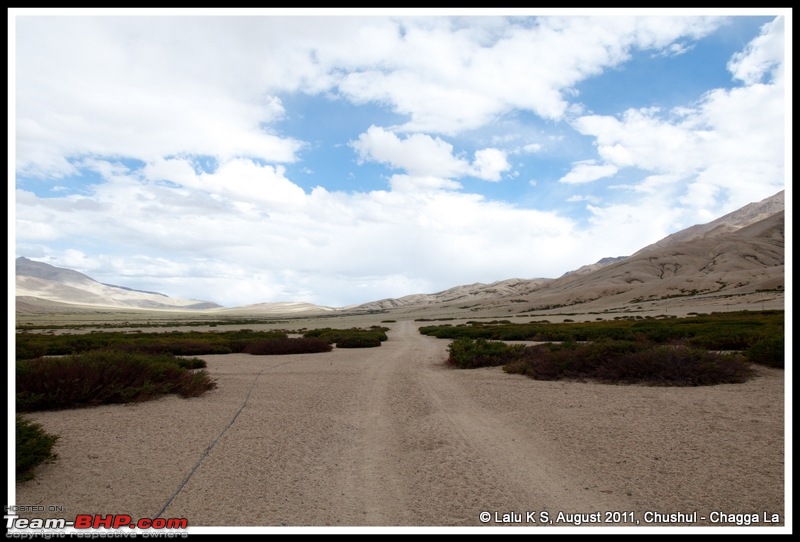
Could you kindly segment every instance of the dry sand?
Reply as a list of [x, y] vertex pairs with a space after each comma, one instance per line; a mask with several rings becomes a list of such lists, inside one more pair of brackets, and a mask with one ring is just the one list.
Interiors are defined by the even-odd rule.
[[[621, 386], [571, 382], [544, 382], [505, 373], [499, 368], [456, 370], [444, 366], [448, 341], [419, 335], [416, 322], [390, 323], [389, 339], [378, 349], [339, 349], [323, 354], [283, 356], [203, 356], [219, 388], [196, 399], [170, 397], [148, 403], [31, 414], [49, 432], [60, 435], [57, 461], [39, 467], [35, 480], [16, 485], [16, 504], [65, 507], [50, 517], [72, 517], [78, 514], [128, 514], [134, 518], [187, 518], [191, 532], [204, 532], [200, 527], [315, 527], [498, 527], [497, 519], [522, 520], [509, 526], [540, 529], [574, 527], [576, 513], [587, 521], [613, 519], [612, 511], [630, 523], [601, 523], [605, 527], [650, 528], [650, 532], [695, 526], [705, 532], [737, 527], [736, 523], [779, 516], [778, 526], [791, 526], [786, 519], [784, 445], [784, 372], [760, 367], [758, 377], [746, 383], [692, 388]], [[697, 523], [646, 523], [661, 514], [697, 514]], [[546, 511], [553, 527], [528, 522], [528, 512], [536, 512], [537, 522]], [[489, 512], [490, 521], [482, 524], [480, 512]]]

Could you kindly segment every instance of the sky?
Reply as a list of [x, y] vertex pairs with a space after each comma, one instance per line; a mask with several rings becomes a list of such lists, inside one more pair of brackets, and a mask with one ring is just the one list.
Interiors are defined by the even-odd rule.
[[9, 180], [9, 270], [19, 256], [82, 272], [100, 282], [231, 306], [289, 301], [336, 307], [513, 278], [553, 278], [603, 258], [629, 255], [679, 230], [706, 222], [791, 187], [791, 8], [675, 10], [643, 9], [368, 10], [332, 9], [9, 9]]

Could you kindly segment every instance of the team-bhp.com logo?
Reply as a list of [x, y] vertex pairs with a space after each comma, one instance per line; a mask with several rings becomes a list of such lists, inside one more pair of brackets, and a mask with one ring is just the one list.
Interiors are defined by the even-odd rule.
[[81, 514], [76, 516], [75, 521], [69, 521], [63, 518], [23, 518], [13, 515], [4, 515], [8, 535], [10, 531], [27, 532], [32, 530], [39, 531], [64, 531], [68, 529], [78, 532], [85, 530], [97, 530], [101, 529], [120, 530], [154, 530], [165, 533], [177, 530], [184, 530], [188, 528], [188, 520], [184, 518], [144, 518], [135, 520], [129, 515], [122, 514], [116, 515]]

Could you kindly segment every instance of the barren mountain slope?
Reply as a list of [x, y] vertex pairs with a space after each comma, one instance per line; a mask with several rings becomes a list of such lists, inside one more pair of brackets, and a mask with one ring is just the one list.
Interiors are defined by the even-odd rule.
[[81, 305], [138, 308], [159, 309], [173, 309], [177, 308], [199, 310], [220, 307], [217, 304], [205, 301], [179, 299], [155, 292], [140, 291], [124, 287], [104, 284], [76, 271], [58, 267], [21, 257], [16, 259], [16, 296], [34, 298], [61, 303]]
[[627, 294], [627, 300], [648, 300], [713, 293], [724, 291], [728, 294], [781, 289], [784, 285], [784, 213], [780, 212], [742, 229], [722, 234], [712, 230], [710, 234], [672, 243], [664, 247], [654, 246], [635, 255], [587, 274], [566, 277], [550, 282], [535, 294], [539, 302], [567, 304], [623, 294]]
[[609, 263], [579, 272], [569, 273], [557, 279], [513, 279], [489, 285], [476, 285], [452, 289], [445, 292], [469, 292], [468, 296], [443, 296], [412, 296], [362, 305], [354, 309], [363, 311], [429, 309], [434, 307], [475, 311], [482, 309], [524, 313], [556, 309], [582, 311], [628, 310], [641, 308], [641, 303], [659, 304], [675, 306], [684, 301], [706, 303], [712, 296], [736, 298], [751, 304], [757, 292], [772, 292], [771, 307], [782, 306], [785, 273], [784, 250], [785, 212], [780, 211], [747, 226], [726, 230], [718, 226], [683, 241], [674, 240], [667, 244], [656, 244], [627, 258], [615, 258]]
[[71, 307], [101, 307], [198, 311], [212, 308], [229, 315], [321, 313], [333, 314], [408, 313], [496, 311], [522, 313], [568, 307], [582, 311], [639, 310], [642, 302], [650, 303], [652, 309], [666, 299], [673, 306], [684, 301], [707, 301], [712, 296], [748, 296], [737, 300], [753, 304], [757, 292], [771, 292], [770, 307], [783, 306], [784, 269], [784, 194], [783, 190], [776, 195], [746, 206], [707, 224], [695, 226], [669, 236], [627, 257], [606, 258], [567, 273], [559, 278], [507, 279], [488, 284], [461, 285], [433, 294], [413, 294], [397, 298], [384, 299], [337, 309], [301, 303], [262, 303], [225, 309], [213, 303], [172, 298], [161, 294], [102, 284], [80, 273], [21, 258], [17, 259], [17, 306], [19, 312], [29, 314], [48, 310], [63, 311], [65, 306], [50, 305], [45, 302], [64, 303]]

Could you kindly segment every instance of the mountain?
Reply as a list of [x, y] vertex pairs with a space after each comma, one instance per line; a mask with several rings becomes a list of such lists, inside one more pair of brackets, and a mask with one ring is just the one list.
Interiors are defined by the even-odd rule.
[[559, 278], [507, 279], [487, 284], [479, 283], [457, 286], [432, 294], [417, 294], [379, 300], [337, 309], [301, 303], [262, 303], [227, 309], [210, 302], [172, 298], [160, 293], [134, 290], [100, 283], [81, 273], [22, 258], [16, 260], [17, 312], [41, 312], [78, 306], [186, 310], [213, 310], [239, 315], [403, 313], [410, 316], [449, 315], [472, 313], [514, 313], [521, 315], [576, 311], [584, 313], [621, 312], [661, 312], [682, 307], [719, 309], [733, 304], [740, 307], [783, 308], [785, 281], [785, 229], [784, 190], [773, 196], [751, 204], [706, 224], [696, 225], [668, 236], [626, 257], [609, 257], [566, 273]]
[[575, 270], [566, 272], [563, 276], [573, 275], [578, 274], [584, 274], [589, 273], [606, 266], [617, 262], [626, 259], [625, 255], [620, 257], [609, 257], [603, 258], [597, 262], [593, 264], [585, 265]]
[[434, 294], [414, 294], [398, 298], [389, 298], [349, 307], [350, 310], [359, 311], [376, 311], [408, 307], [420, 307], [445, 304], [478, 302], [498, 298], [528, 294], [535, 291], [542, 285], [550, 281], [552, 279], [508, 279], [488, 284], [478, 283], [454, 287]]
[[601, 312], [612, 310], [659, 310], [680, 304], [717, 307], [733, 302], [742, 305], [763, 306], [766, 299], [772, 307], [783, 306], [785, 270], [784, 249], [785, 239], [784, 190], [772, 196], [751, 204], [706, 224], [693, 226], [669, 236], [626, 257], [610, 257], [566, 273], [557, 279], [511, 279], [489, 284], [478, 284], [456, 287], [437, 294], [407, 296], [396, 299], [386, 299], [357, 306], [350, 310], [370, 312], [438, 306], [442, 308], [478, 310], [484, 309], [523, 313], [569, 308]]
[[714, 237], [734, 232], [785, 210], [785, 191], [783, 190], [774, 195], [758, 202], [751, 203], [737, 210], [706, 224], [693, 226], [668, 236], [661, 240], [640, 250], [636, 254], [661, 248], [665, 248], [672, 244], [693, 240], [693, 239]]
[[60, 304], [126, 308], [203, 310], [222, 307], [214, 302], [173, 298], [160, 293], [135, 290], [126, 287], [103, 284], [77, 271], [57, 267], [41, 262], [37, 262], [20, 256], [16, 261], [16, 293], [18, 305], [31, 308], [42, 306], [43, 301]]

